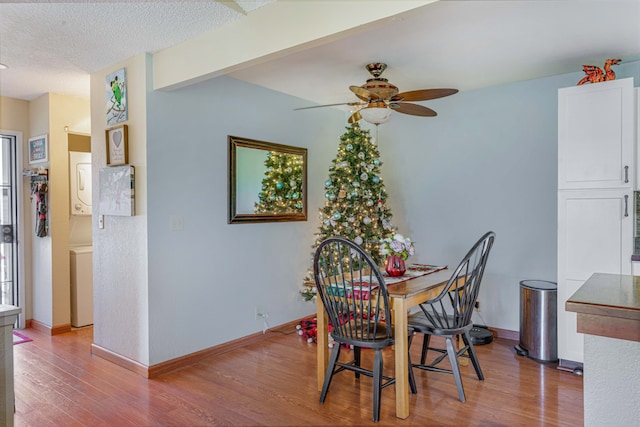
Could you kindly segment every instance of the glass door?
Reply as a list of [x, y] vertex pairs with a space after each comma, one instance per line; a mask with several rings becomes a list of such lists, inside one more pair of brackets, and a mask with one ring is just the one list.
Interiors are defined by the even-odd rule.
[[20, 306], [19, 302], [18, 271], [17, 228], [17, 193], [16, 184], [17, 180], [16, 161], [16, 137], [9, 135], [0, 135], [1, 146], [0, 151], [0, 303], [9, 305]]

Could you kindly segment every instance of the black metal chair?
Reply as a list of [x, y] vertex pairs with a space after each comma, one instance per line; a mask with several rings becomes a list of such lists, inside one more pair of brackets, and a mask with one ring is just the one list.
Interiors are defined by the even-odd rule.
[[[355, 371], [355, 378], [359, 379], [362, 374], [373, 378], [373, 420], [378, 422], [380, 415], [380, 397], [382, 389], [395, 383], [395, 378], [384, 376], [382, 350], [394, 344], [388, 292], [383, 276], [370, 256], [356, 243], [341, 237], [330, 237], [319, 244], [314, 257], [314, 273], [318, 296], [322, 301], [332, 327], [331, 335], [336, 342], [331, 353], [319, 402], [324, 402], [333, 377], [336, 373], [346, 370]], [[371, 370], [361, 367], [361, 348], [368, 348], [374, 350], [374, 362]], [[353, 346], [353, 360], [349, 362], [338, 361], [343, 345]], [[412, 393], [417, 392], [409, 358], [409, 381]]]
[[[454, 375], [460, 401], [466, 402], [458, 361], [459, 357], [466, 357], [470, 358], [478, 378], [482, 381], [484, 377], [471, 340], [469, 333], [473, 325], [471, 319], [489, 253], [492, 247], [495, 237], [495, 233], [490, 231], [481, 237], [466, 255], [453, 273], [446, 286], [438, 296], [421, 304], [422, 312], [408, 316], [408, 324], [415, 332], [424, 334], [422, 353], [420, 363], [411, 365], [412, 367], [431, 371], [450, 373]], [[432, 335], [445, 337], [446, 343], [446, 349], [430, 347], [430, 339]], [[427, 350], [431, 350], [442, 353], [430, 363], [426, 363]], [[442, 368], [437, 366], [448, 354], [451, 369]], [[456, 351], [453, 338], [461, 336], [464, 345]], [[410, 337], [409, 342], [410, 348], [413, 337]]]

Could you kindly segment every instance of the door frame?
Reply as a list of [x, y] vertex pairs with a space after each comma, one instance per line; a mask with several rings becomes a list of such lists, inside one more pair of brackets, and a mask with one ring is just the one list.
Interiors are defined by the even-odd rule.
[[0, 134], [15, 138], [15, 188], [16, 220], [16, 228], [14, 232], [16, 236], [18, 262], [16, 284], [18, 297], [17, 306], [21, 308], [21, 312], [18, 316], [18, 328], [23, 329], [26, 327], [27, 305], [25, 277], [25, 243], [28, 237], [25, 233], [24, 200], [24, 182], [22, 173], [23, 167], [23, 152], [24, 148], [22, 132], [0, 129]]

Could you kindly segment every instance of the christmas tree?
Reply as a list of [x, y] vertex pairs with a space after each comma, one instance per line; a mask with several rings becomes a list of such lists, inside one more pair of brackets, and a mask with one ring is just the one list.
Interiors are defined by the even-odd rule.
[[255, 203], [254, 213], [295, 213], [302, 212], [303, 207], [302, 198], [302, 193], [303, 161], [301, 156], [274, 151], [267, 152], [267, 158], [263, 164], [266, 166], [265, 177], [262, 181], [262, 191], [258, 194], [259, 202]]
[[[378, 148], [371, 138], [368, 130], [362, 130], [357, 123], [353, 123], [341, 137], [337, 155], [329, 169], [329, 176], [325, 183], [325, 205], [320, 211], [321, 225], [313, 248], [325, 239], [332, 236], [341, 236], [353, 241], [362, 247], [374, 260], [379, 265], [383, 264], [384, 258], [380, 253], [380, 240], [392, 236], [395, 230], [391, 222], [392, 213], [386, 204], [387, 195], [380, 173], [381, 164]], [[312, 283], [301, 292], [306, 301], [314, 297], [315, 291], [311, 272], [305, 283]]]

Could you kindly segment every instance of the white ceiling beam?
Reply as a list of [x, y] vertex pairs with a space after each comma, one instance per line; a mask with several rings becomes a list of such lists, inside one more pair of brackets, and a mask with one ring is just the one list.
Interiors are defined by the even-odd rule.
[[172, 47], [157, 52], [153, 56], [154, 89], [174, 89], [221, 75], [325, 43], [382, 25], [390, 20], [400, 19], [401, 15], [415, 9], [433, 3], [438, 0], [406, 1], [345, 0], [337, 1], [277, 1], [253, 11], [243, 18]]

